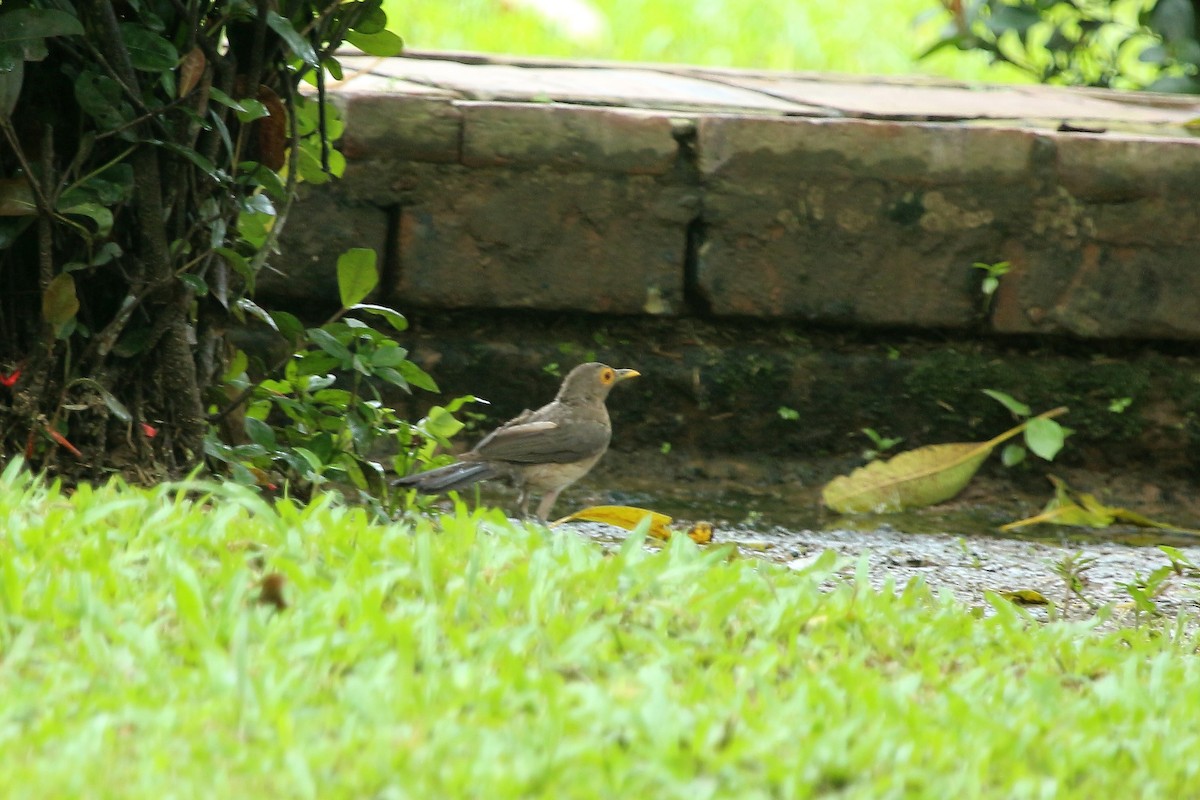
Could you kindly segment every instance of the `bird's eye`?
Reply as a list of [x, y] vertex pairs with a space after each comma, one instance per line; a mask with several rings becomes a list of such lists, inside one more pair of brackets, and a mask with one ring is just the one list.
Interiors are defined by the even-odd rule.
[[614, 373], [612, 369], [605, 368], [601, 373], [600, 377], [602, 384], [608, 384], [612, 382], [614, 378]]

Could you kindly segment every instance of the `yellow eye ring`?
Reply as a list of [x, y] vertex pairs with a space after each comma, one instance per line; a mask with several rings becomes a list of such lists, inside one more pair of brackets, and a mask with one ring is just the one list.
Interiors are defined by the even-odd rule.
[[614, 378], [614, 373], [612, 369], [604, 369], [601, 373], [600, 379], [603, 384], [608, 384], [613, 382]]

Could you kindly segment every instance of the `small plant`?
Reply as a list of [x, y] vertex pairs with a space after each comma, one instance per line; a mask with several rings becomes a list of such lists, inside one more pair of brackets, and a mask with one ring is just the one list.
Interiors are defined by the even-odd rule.
[[977, 569], [982, 569], [983, 564], [977, 553], [970, 547], [965, 537], [959, 535], [956, 542], [963, 554], [969, 561], [972, 568]]
[[1028, 405], [1003, 392], [984, 388], [983, 393], [1001, 403], [1018, 419], [1029, 419], [1028, 425], [1023, 434], [1024, 446], [1015, 443], [1007, 445], [1002, 451], [1001, 458], [1005, 466], [1012, 467], [1024, 461], [1027, 449], [1044, 460], [1053, 461], [1063, 446], [1066, 438], [1073, 432], [1051, 419], [1038, 418], [1029, 420], [1032, 411]]
[[863, 451], [862, 456], [865, 460], [869, 461], [873, 460], [885, 452], [891, 449], [903, 441], [903, 437], [889, 437], [883, 436], [870, 427], [861, 429], [861, 432], [870, 439], [872, 443], [872, 447]]
[[1169, 584], [1169, 580], [1175, 573], [1173, 565], [1169, 564], [1158, 568], [1146, 575], [1135, 572], [1133, 581], [1124, 584], [1125, 591], [1132, 597], [1135, 614], [1135, 625], [1140, 624], [1142, 614], [1155, 618], [1162, 613], [1158, 606], [1157, 600], [1162, 595]]
[[390, 308], [360, 302], [375, 288], [378, 278], [373, 250], [351, 249], [338, 260], [338, 278], [342, 307], [323, 325], [306, 329], [291, 313], [267, 312], [245, 299], [241, 308], [267, 324], [290, 343], [292, 351], [265, 379], [255, 382], [248, 377], [249, 358], [239, 350], [225, 376], [227, 392], [235, 398], [217, 414], [232, 445], [218, 438], [215, 432], [206, 439], [206, 456], [239, 483], [277, 488], [279, 480], [304, 493], [318, 486], [350, 492], [382, 514], [392, 510], [382, 457], [390, 453], [393, 471], [407, 473], [412, 461], [431, 462], [435, 451], [465, 426], [453, 414], [475, 397], [461, 397], [444, 406], [435, 406], [417, 424], [404, 421], [384, 400], [379, 388], [386, 384], [408, 392], [414, 387], [436, 393], [434, 380], [409, 359], [407, 350], [359, 317], [380, 318], [398, 332], [407, 329], [405, 317]]
[[778, 415], [782, 420], [789, 421], [798, 421], [800, 418], [800, 413], [795, 409], [785, 406], [780, 406], [777, 411]]
[[1200, 577], [1200, 568], [1193, 562], [1181, 551], [1177, 548], [1166, 545], [1159, 545], [1158, 549], [1164, 553], [1169, 559], [1169, 565], [1174, 573], [1179, 576], [1188, 577]]
[[1129, 397], [1113, 398], [1108, 405], [1108, 411], [1115, 414], [1122, 414], [1132, 403], [1132, 398]]
[[1052, 563], [1053, 572], [1064, 581], [1064, 595], [1062, 603], [1062, 612], [1064, 616], [1069, 613], [1071, 602], [1074, 598], [1079, 598], [1093, 613], [1099, 607], [1085, 595], [1084, 591], [1088, 582], [1085, 573], [1094, 566], [1097, 560], [1095, 557], [1084, 557], [1081, 551], [1075, 552]]
[[985, 271], [985, 276], [982, 282], [981, 289], [983, 297], [983, 308], [985, 312], [990, 309], [994, 294], [998, 288], [1001, 277], [1011, 271], [1011, 264], [1007, 260], [995, 263], [975, 262], [971, 268]]

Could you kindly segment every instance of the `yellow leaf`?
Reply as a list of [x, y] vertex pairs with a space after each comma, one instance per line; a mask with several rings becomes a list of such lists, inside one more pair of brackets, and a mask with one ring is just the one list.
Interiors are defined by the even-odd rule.
[[68, 273], [61, 273], [52, 279], [45, 289], [42, 298], [42, 309], [43, 319], [54, 328], [59, 328], [74, 318], [80, 306], [73, 277]]
[[672, 520], [669, 516], [646, 509], [623, 506], [596, 506], [586, 508], [553, 522], [551, 526], [570, 521], [585, 521], [600, 522], [633, 531], [647, 516], [651, 519], [648, 534], [654, 538], [665, 540], [669, 538], [670, 532], [668, 527]]
[[[643, 508], [623, 506], [596, 506], [586, 508], [550, 523], [552, 527], [568, 521], [587, 521], [604, 523], [632, 531], [647, 517], [651, 520], [647, 535], [660, 540], [667, 540], [675, 533], [669, 528], [672, 518], [664, 514]], [[711, 542], [713, 537], [713, 527], [711, 523], [702, 521], [696, 523], [687, 531], [687, 535], [698, 544], [705, 544]]]
[[935, 504], [953, 497], [966, 485], [993, 449], [987, 445], [960, 443], [927, 446], [902, 453], [886, 461], [874, 461], [846, 476], [839, 476], [825, 486], [821, 494], [825, 505], [840, 513], [879, 513]]
[[1005, 599], [1018, 605], [1048, 605], [1049, 602], [1041, 593], [1031, 589], [1021, 589], [1012, 591], [998, 591], [997, 594]]
[[1090, 493], [1079, 493], [1077, 501], [1072, 495], [1070, 489], [1064, 481], [1053, 475], [1048, 475], [1049, 480], [1054, 484], [1055, 493], [1041, 513], [1003, 525], [999, 530], [1008, 531], [1031, 525], [1045, 523], [1092, 528], [1107, 528], [1117, 521], [1136, 526], [1165, 530], [1186, 534], [1200, 535], [1200, 531], [1184, 528], [1150, 519], [1142, 515], [1123, 508], [1105, 505]]
[[1066, 412], [1067, 408], [1057, 408], [1026, 421], [984, 443], [955, 443], [931, 445], [902, 453], [886, 461], [874, 461], [854, 471], [849, 476], [839, 476], [828, 483], [821, 492], [825, 506], [840, 513], [881, 513], [931, 505], [950, 499], [961, 491], [997, 445], [1022, 432], [1033, 419], [1049, 419]]
[[706, 544], [711, 542], [713, 537], [713, 525], [705, 521], [701, 521], [693, 524], [687, 534], [693, 541], [699, 544]]

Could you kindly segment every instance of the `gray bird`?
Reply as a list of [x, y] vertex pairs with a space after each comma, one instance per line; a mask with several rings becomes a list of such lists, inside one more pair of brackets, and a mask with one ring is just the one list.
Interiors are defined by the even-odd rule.
[[413, 488], [422, 493], [442, 493], [461, 489], [480, 481], [499, 477], [509, 479], [519, 489], [518, 508], [522, 516], [527, 516], [530, 494], [535, 492], [543, 495], [536, 512], [537, 519], [545, 520], [562, 490], [587, 474], [607, 450], [611, 436], [611, 426], [605, 401], [613, 385], [641, 374], [633, 369], [614, 369], [602, 363], [590, 362], [575, 367], [566, 377], [553, 401], [534, 411], [528, 410], [493, 431], [453, 464], [401, 478], [394, 485]]

